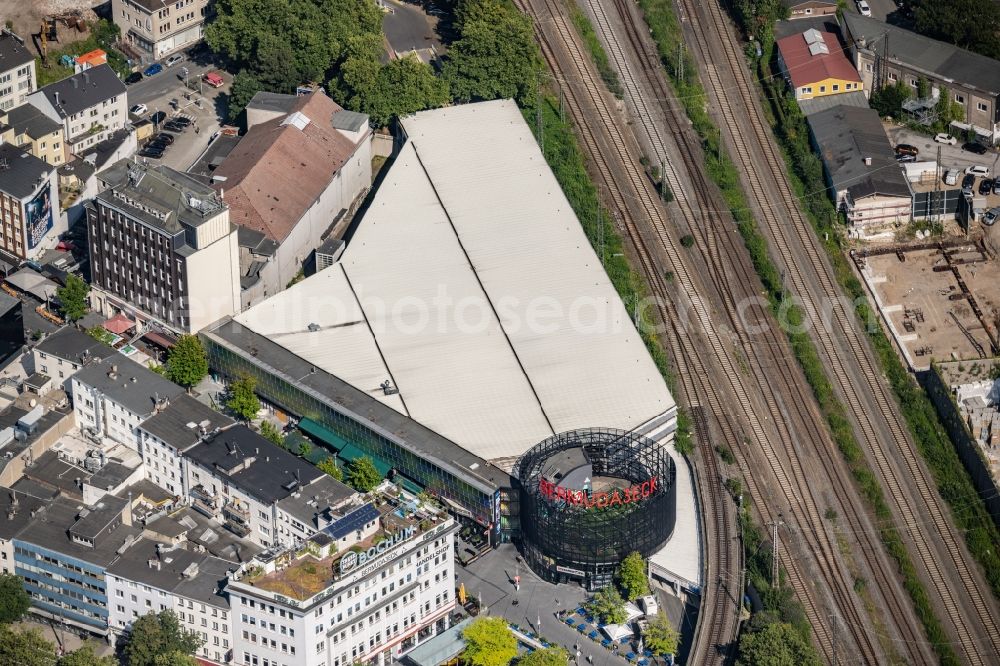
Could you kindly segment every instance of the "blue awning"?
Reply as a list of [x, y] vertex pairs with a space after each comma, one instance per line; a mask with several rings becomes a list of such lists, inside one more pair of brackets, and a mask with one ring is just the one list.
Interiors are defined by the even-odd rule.
[[338, 452], [351, 444], [347, 440], [331, 430], [308, 418], [302, 418], [299, 423], [298, 426], [302, 431], [320, 440]]

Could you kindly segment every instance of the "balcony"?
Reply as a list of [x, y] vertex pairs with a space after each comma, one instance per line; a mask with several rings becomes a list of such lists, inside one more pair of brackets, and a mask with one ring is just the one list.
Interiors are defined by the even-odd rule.
[[241, 538], [245, 538], [251, 533], [251, 529], [245, 524], [228, 518], [223, 524], [223, 526]]
[[228, 502], [222, 507], [223, 514], [226, 518], [245, 525], [249, 524], [250, 516], [250, 512], [242, 503], [234, 502]]

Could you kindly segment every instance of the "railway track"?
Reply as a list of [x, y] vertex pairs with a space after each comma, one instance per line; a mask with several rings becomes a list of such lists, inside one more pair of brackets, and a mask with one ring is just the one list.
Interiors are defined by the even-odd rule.
[[[562, 80], [581, 82], [603, 123], [609, 139], [602, 142], [587, 119], [583, 101], [573, 86], [564, 92], [571, 111], [578, 119], [581, 137], [618, 210], [628, 210], [633, 203], [651, 223], [659, 242], [676, 272], [682, 293], [695, 294], [695, 285], [667, 232], [663, 212], [644, 177], [625, 148], [629, 143], [619, 130], [616, 115], [575, 40], [558, 3], [534, 1], [520, 3], [539, 20], [536, 24], [544, 55]], [[846, 629], [857, 635], [857, 659], [871, 664], [880, 660], [881, 652], [864, 627], [869, 624], [860, 612], [849, 581], [842, 571], [830, 535], [826, 533], [806, 474], [793, 451], [789, 458], [772, 449], [768, 435], [754, 411], [730, 352], [699, 298], [686, 303], [703, 329], [717, 361], [725, 367], [723, 375], [744, 411], [753, 443], [760, 446], [788, 506], [800, 514], [803, 522], [813, 527], [796, 536], [802, 537], [821, 565], [819, 571], [835, 592], [837, 616], [843, 616]], [[679, 366], [684, 392], [696, 414], [704, 403], [720, 419], [724, 440], [730, 443], [743, 440], [725, 416], [733, 401], [718, 391], [701, 361], [700, 349], [696, 349], [689, 331], [678, 328], [679, 318], [649, 247], [630, 215], [623, 220], [654, 294], [661, 298], [662, 317], [672, 325], [671, 346]], [[822, 603], [813, 598], [813, 588], [798, 561], [785, 561], [792, 584], [799, 590], [821, 645], [830, 659], [836, 658], [834, 641]], [[711, 622], [706, 624], [710, 645], [732, 645], [733, 622], [726, 617], [725, 595], [732, 596], [731, 585], [723, 585], [724, 576], [715, 581], [708, 575], [704, 604], [713, 608]], [[619, 188], [607, 156], [617, 153], [622, 166], [616, 174], [627, 179], [626, 188]], [[564, 68], [548, 35], [551, 30], [568, 53], [569, 62]], [[772, 423], [780, 422], [788, 407], [769, 395], [769, 411], [779, 416]], [[686, 218], [696, 228], [703, 222], [689, 204], [682, 206]], [[762, 498], [753, 475], [746, 474], [750, 493]], [[753, 273], [740, 277], [743, 284], [759, 284]], [[713, 487], [722, 480], [716, 473], [706, 473]], [[790, 443], [796, 440], [788, 427], [782, 433]], [[701, 192], [702, 203], [711, 203], [708, 192]], [[713, 557], [708, 560], [725, 565], [725, 557]], [[790, 460], [794, 481], [784, 468]], [[698, 432], [707, 431], [707, 425], [695, 423]], [[761, 508], [762, 516], [773, 518], [766, 507]], [[718, 598], [714, 604], [708, 599], [713, 592]], [[810, 404], [797, 398], [796, 403]]]
[[[756, 81], [751, 77], [731, 25], [716, 0], [698, 4], [690, 0], [679, 2], [694, 40], [694, 51], [704, 65], [702, 72], [724, 127], [734, 160], [740, 166], [748, 192], [758, 211], [757, 217], [771, 243], [775, 259], [784, 266], [785, 281], [790, 290], [808, 303], [830, 305], [834, 308], [828, 322], [809, 329], [833, 375], [833, 383], [851, 412], [859, 439], [880, 478], [898, 525], [903, 529], [934, 600], [943, 609], [945, 622], [959, 651], [973, 664], [995, 663], [1000, 656], [1000, 635], [995, 606], [979, 571], [949, 521], [942, 500], [911, 439], [900, 411], [873, 357], [873, 351], [857, 326], [851, 307], [845, 308], [832, 270], [798, 204], [786, 176], [784, 160], [777, 149], [756, 95]], [[728, 78], [720, 70], [720, 61], [732, 72]], [[736, 119], [750, 119], [738, 125]]]

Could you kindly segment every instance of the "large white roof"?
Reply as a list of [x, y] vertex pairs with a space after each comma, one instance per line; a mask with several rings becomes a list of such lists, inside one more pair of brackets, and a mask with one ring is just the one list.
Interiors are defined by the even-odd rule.
[[[514, 102], [494, 101], [423, 112], [401, 121], [408, 138], [338, 263], [236, 317], [242, 324], [382, 401], [488, 461], [513, 458], [551, 434], [584, 427], [637, 428], [673, 415], [675, 403]], [[388, 379], [400, 392], [387, 397], [378, 385]]]

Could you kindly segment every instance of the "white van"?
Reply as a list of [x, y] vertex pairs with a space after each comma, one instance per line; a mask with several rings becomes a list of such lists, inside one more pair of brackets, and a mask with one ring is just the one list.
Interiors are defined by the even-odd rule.
[[990, 173], [990, 168], [985, 166], [979, 165], [974, 165], [966, 168], [965, 173], [969, 175], [974, 175], [978, 177], [989, 177]]
[[866, 0], [857, 0], [857, 7], [859, 12], [862, 16], [871, 17], [872, 15], [870, 7]]
[[954, 186], [958, 184], [959, 171], [955, 169], [951, 169], [946, 172], [944, 179], [944, 183], [950, 186]]

